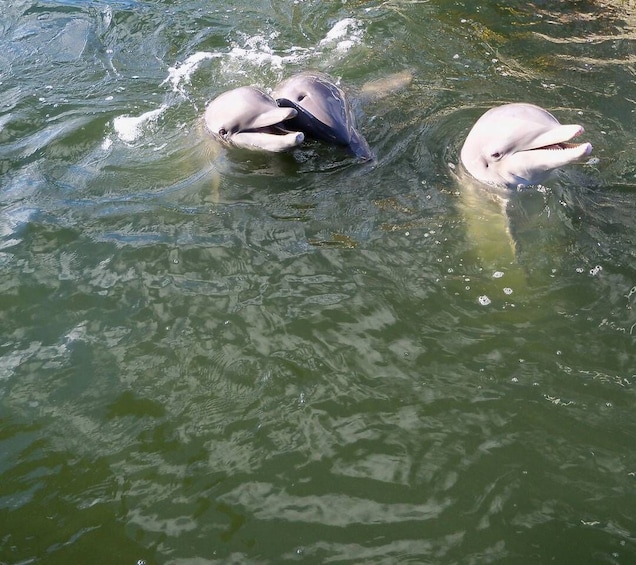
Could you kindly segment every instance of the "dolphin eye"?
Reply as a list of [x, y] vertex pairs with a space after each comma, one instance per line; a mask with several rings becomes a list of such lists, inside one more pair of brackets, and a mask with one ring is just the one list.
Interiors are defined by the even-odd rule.
[[297, 101], [300, 102], [306, 98], [306, 94], [299, 94], [297, 98]]
[[496, 160], [500, 159], [502, 155], [501, 152], [495, 152], [491, 154], [491, 158], [494, 160]]
[[227, 130], [224, 128], [220, 128], [218, 132], [221, 137], [225, 137], [227, 134]]

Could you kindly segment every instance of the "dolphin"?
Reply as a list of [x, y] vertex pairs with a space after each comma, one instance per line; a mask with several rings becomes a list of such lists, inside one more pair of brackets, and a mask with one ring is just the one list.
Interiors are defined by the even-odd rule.
[[356, 130], [353, 114], [345, 93], [325, 74], [313, 71], [305, 71], [292, 76], [275, 87], [272, 96], [281, 108], [295, 109], [297, 113], [285, 122], [286, 127], [301, 131], [308, 137], [346, 147], [358, 158], [365, 161], [372, 160], [374, 157], [368, 144], [362, 135]]
[[272, 97], [256, 87], [244, 86], [223, 93], [209, 103], [204, 114], [204, 122], [207, 129], [213, 137], [223, 144], [240, 148], [273, 152], [282, 152], [300, 145], [304, 139], [304, 134], [300, 131], [293, 131], [283, 126], [283, 122], [296, 116], [298, 110], [291, 108], [279, 107]]
[[469, 133], [461, 150], [460, 158], [465, 170], [480, 182], [509, 188], [537, 184], [544, 180], [556, 169], [581, 159], [591, 153], [593, 146], [589, 143], [570, 143], [571, 139], [583, 133], [584, 129], [579, 125], [563, 125], [549, 112], [538, 106], [526, 103], [510, 103], [490, 109], [479, 118]]

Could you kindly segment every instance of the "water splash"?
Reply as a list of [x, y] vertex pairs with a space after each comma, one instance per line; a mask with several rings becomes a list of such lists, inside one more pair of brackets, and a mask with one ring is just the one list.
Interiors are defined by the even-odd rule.
[[346, 18], [337, 22], [329, 31], [325, 37], [320, 41], [319, 46], [325, 46], [334, 45], [337, 51], [348, 51], [354, 46], [362, 42], [364, 31], [360, 22], [353, 18]]
[[133, 142], [141, 135], [143, 126], [148, 122], [156, 121], [169, 107], [164, 104], [157, 109], [146, 112], [137, 117], [126, 115], [116, 117], [113, 121], [113, 127], [118, 136], [122, 141], [129, 142]]
[[169, 73], [167, 78], [160, 84], [171, 83], [174, 92], [186, 95], [181, 84], [189, 84], [192, 76], [199, 66], [201, 62], [220, 57], [220, 53], [202, 52], [196, 52], [185, 60], [183, 63], [178, 63], [168, 69]]

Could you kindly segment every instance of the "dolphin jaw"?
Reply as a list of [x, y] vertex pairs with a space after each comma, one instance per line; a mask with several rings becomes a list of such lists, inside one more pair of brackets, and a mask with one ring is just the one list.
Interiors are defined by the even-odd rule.
[[580, 160], [592, 152], [592, 146], [590, 142], [580, 143], [572, 143], [568, 141], [559, 142], [515, 152], [514, 156], [520, 156], [537, 167], [543, 164], [541, 168], [552, 169]]
[[593, 146], [589, 143], [576, 144], [564, 142], [544, 147], [516, 152], [504, 159], [505, 163], [497, 163], [500, 175], [507, 186], [534, 185], [544, 181], [556, 169], [577, 161], [590, 154]]
[[235, 133], [225, 140], [232, 145], [240, 148], [262, 150], [272, 152], [281, 152], [289, 150], [301, 144], [304, 140], [304, 134], [301, 132], [288, 131], [281, 128], [273, 127], [263, 129], [242, 131]]
[[282, 126], [283, 121], [296, 116], [296, 110], [291, 108], [280, 108], [257, 115], [242, 126], [237, 126], [230, 130], [226, 130], [222, 125], [214, 123], [210, 116], [206, 115], [205, 123], [208, 130], [215, 137], [223, 142], [236, 147], [255, 150], [261, 150], [275, 152], [282, 152], [293, 148], [301, 144], [304, 140], [304, 133], [297, 131], [290, 131]]
[[[266, 112], [262, 112], [255, 115], [241, 128], [241, 131], [256, 131], [276, 126], [279, 124], [296, 116], [298, 112], [293, 108], [282, 108], [278, 107]], [[282, 131], [285, 131], [281, 128]]]
[[568, 149], [582, 144], [571, 143], [569, 141], [585, 132], [583, 127], [575, 124], [570, 125], [559, 125], [534, 136], [526, 145], [523, 149], [526, 150], [549, 149], [559, 150], [562, 149]]
[[519, 149], [508, 155], [498, 156], [495, 162], [490, 162], [490, 167], [498, 169], [503, 182], [508, 186], [529, 185], [537, 184], [545, 180], [554, 170], [574, 162], [578, 161], [591, 153], [593, 146], [589, 143], [574, 143], [569, 141], [585, 132], [581, 125], [559, 125], [537, 135], [527, 142], [525, 147]]

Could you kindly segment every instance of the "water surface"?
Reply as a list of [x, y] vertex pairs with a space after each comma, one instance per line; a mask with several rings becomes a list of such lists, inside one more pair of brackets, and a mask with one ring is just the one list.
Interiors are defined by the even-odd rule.
[[[0, 559], [4, 563], [469, 563], [633, 563], [636, 559], [635, 485], [636, 191], [634, 67], [635, 13], [631, 2], [343, 2], [95, 2], [26, 0], [3, 4], [0, 31]], [[349, 91], [359, 126], [378, 159], [363, 166], [339, 149], [312, 142], [289, 154], [272, 156], [217, 150], [201, 130], [200, 117], [208, 101], [225, 90], [249, 83], [270, 90], [282, 79], [307, 67], [328, 72]], [[562, 122], [583, 124], [595, 159], [566, 169], [544, 186], [511, 194], [506, 215], [488, 198], [471, 192], [456, 178], [458, 156], [464, 136], [485, 108], [511, 101], [535, 102], [551, 110]], [[369, 95], [368, 83], [407, 73], [413, 79], [402, 87]]]

